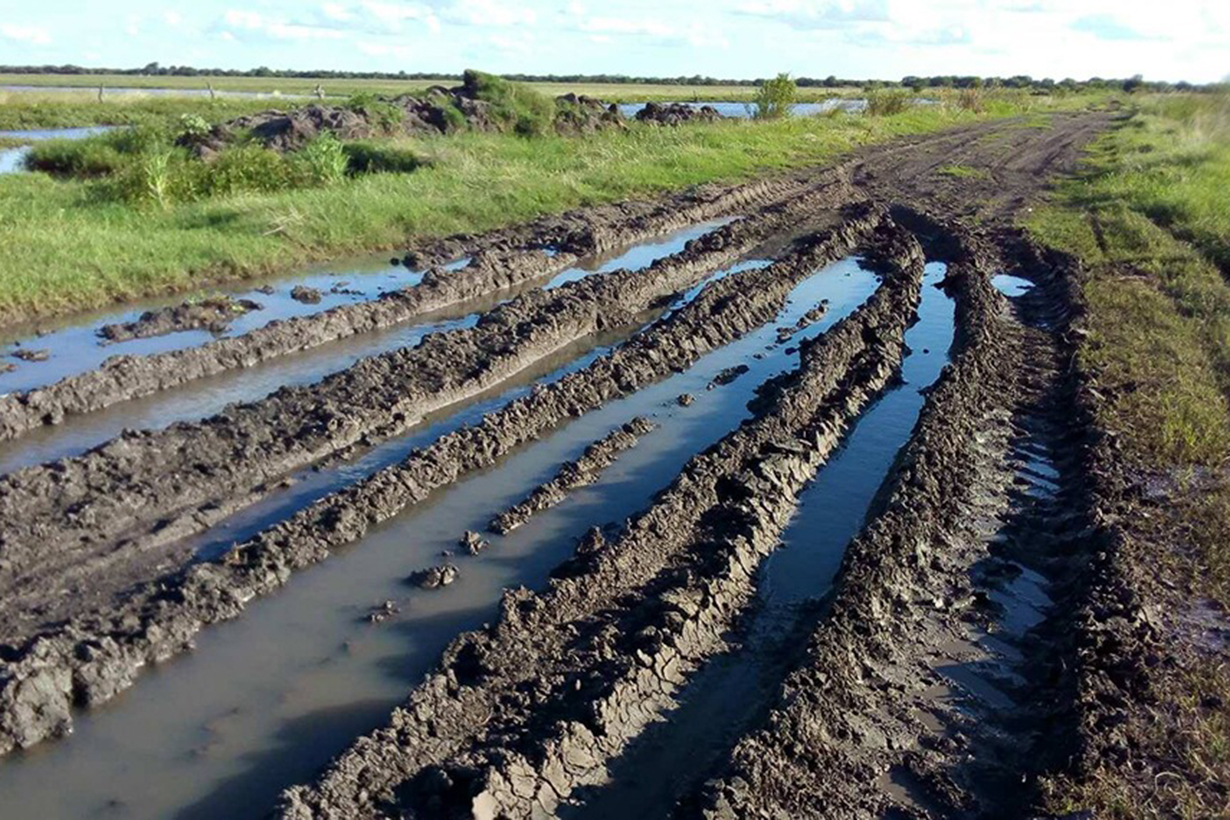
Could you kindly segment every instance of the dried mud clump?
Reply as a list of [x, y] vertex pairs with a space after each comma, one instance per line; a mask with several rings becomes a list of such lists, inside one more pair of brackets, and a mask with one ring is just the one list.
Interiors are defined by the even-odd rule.
[[249, 312], [264, 309], [260, 303], [246, 299], [235, 299], [228, 295], [220, 295], [197, 301], [190, 301], [145, 312], [138, 319], [131, 322], [108, 324], [99, 328], [98, 335], [108, 342], [115, 343], [194, 330], [206, 330], [216, 334], [225, 332], [233, 320]]
[[322, 296], [322, 292], [316, 288], [302, 285], [298, 285], [293, 288], [291, 292], [291, 298], [304, 304], [317, 304], [321, 302]]
[[645, 122], [659, 125], [672, 126], [701, 122], [711, 123], [720, 121], [725, 118], [714, 108], [707, 105], [696, 107], [681, 103], [662, 104], [650, 102], [636, 114], [636, 119], [641, 122]]

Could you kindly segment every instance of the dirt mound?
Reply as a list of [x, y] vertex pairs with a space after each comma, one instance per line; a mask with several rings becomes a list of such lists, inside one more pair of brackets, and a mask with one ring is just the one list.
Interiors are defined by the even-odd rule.
[[140, 338], [147, 338], [178, 332], [203, 329], [215, 333], [221, 333], [227, 330], [234, 319], [251, 311], [264, 309], [259, 303], [246, 299], [235, 299], [226, 294], [202, 300], [182, 303], [145, 312], [138, 319], [131, 322], [104, 325], [98, 329], [98, 335], [108, 342], [115, 343]]
[[[203, 137], [183, 137], [180, 142], [206, 158], [227, 145], [250, 137], [267, 147], [280, 152], [296, 150], [322, 134], [329, 133], [343, 140], [402, 135], [439, 135], [461, 130], [486, 131], [521, 131], [523, 124], [519, 115], [496, 103], [479, 97], [484, 92], [479, 81], [467, 73], [466, 82], [454, 88], [431, 87], [421, 96], [404, 95], [391, 98], [378, 98], [343, 106], [312, 104], [292, 111], [272, 110], [243, 116], [218, 125]], [[616, 106], [583, 95], [567, 94], [554, 99], [554, 117], [549, 117], [555, 130], [562, 134], [585, 134], [612, 127], [626, 127], [626, 121]], [[685, 121], [688, 117], [681, 115], [669, 124]], [[551, 101], [543, 97], [540, 104], [549, 108]]]
[[661, 104], [650, 102], [636, 114], [636, 119], [641, 122], [647, 122], [655, 124], [671, 126], [700, 122], [716, 122], [725, 118], [714, 108], [707, 105], [696, 107], [681, 103]]
[[560, 134], [585, 134], [612, 127], [622, 128], [626, 127], [626, 121], [616, 104], [609, 104], [591, 97], [569, 93], [556, 98], [557, 111], [555, 121], [555, 129]]

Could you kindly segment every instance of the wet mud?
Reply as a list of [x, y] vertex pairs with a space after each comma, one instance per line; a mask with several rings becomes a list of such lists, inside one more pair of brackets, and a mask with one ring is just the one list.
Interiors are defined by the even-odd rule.
[[[306, 747], [233, 785], [193, 785], [117, 815], [261, 816], [281, 788], [274, 812], [288, 818], [433, 817], [960, 817], [1015, 816], [1035, 804], [1038, 777], [1113, 750], [1084, 727], [1115, 719], [1122, 671], [1145, 665], [1148, 621], [1127, 617], [1111, 527], [1099, 516], [1087, 387], [1073, 374], [1071, 330], [1079, 314], [1073, 263], [1035, 249], [1012, 222], [1109, 119], [1103, 115], [1057, 115], [1050, 130], [993, 122], [865, 150], [838, 168], [554, 218], [482, 237], [458, 237], [413, 249], [407, 266], [472, 255], [468, 266], [376, 300], [289, 321], [311, 346], [411, 321], [422, 312], [517, 282], [560, 276], [415, 345], [360, 359], [328, 377], [159, 431], [128, 432], [84, 454], [15, 471], [0, 479], [0, 624], [0, 751], [13, 752], [70, 733], [78, 716], [93, 740], [123, 734], [129, 700], [86, 714], [134, 685], [146, 670], [206, 642], [215, 661], [242, 624], [265, 645], [300, 589], [337, 582], [349, 561], [376, 579], [328, 597], [331, 636], [411, 624], [430, 640], [394, 678], [359, 679], [362, 652], [340, 664], [364, 706], [328, 728], [294, 729]], [[575, 278], [566, 270], [596, 248], [717, 217], [735, 217], [645, 269]], [[636, 477], [667, 431], [732, 390], [748, 401], [649, 478]], [[855, 253], [881, 281], [859, 307], [835, 305], [801, 287], [827, 265]], [[74, 406], [62, 381], [48, 415], [4, 410], [11, 435], [154, 391], [141, 377]], [[241, 358], [201, 369], [237, 367], [267, 329], [270, 360], [295, 350], [273, 327], [142, 360], [156, 369], [235, 344]], [[921, 304], [952, 304], [951, 340], [913, 332]], [[881, 424], [875, 409], [891, 395], [910, 395], [910, 433]], [[194, 684], [167, 663], [166, 691], [148, 714], [165, 714]], [[444, 612], [481, 586], [484, 603], [432, 627], [415, 612]], [[846, 452], [860, 467], [858, 503], [835, 491]], [[808, 510], [840, 518], [815, 556]], [[305, 667], [304, 641], [291, 640], [270, 675]], [[740, 352], [686, 381], [680, 375], [727, 346]], [[47, 750], [70, 749], [103, 781], [107, 768], [70, 739]], [[590, 493], [624, 499], [613, 514], [576, 503]], [[15, 754], [0, 781], [20, 786], [28, 752]], [[955, 161], [988, 171], [964, 180], [939, 172]], [[243, 698], [210, 672], [217, 706]], [[901, 384], [910, 362], [930, 362], [925, 382]], [[417, 510], [432, 520], [432, 537], [416, 538]], [[943, 264], [942, 293], [923, 280]], [[865, 438], [875, 441], [876, 459], [858, 457]], [[567, 429], [567, 447], [544, 444]], [[347, 704], [340, 690], [319, 701]]]

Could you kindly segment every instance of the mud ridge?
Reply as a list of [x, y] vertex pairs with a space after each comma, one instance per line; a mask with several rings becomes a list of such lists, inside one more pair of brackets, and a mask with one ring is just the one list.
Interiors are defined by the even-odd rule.
[[571, 343], [605, 331], [635, 328], [649, 311], [662, 309], [674, 294], [697, 283], [705, 273], [739, 258], [785, 222], [844, 197], [842, 186], [822, 186], [784, 206], [773, 206], [697, 239], [684, 250], [642, 271], [620, 271], [571, 283], [554, 290], [529, 293], [484, 315], [475, 327], [426, 336], [419, 345], [368, 357], [314, 385], [282, 389], [259, 401], [231, 406], [201, 423], [180, 423], [156, 432], [128, 432], [82, 455], [0, 477], [0, 587], [13, 597], [34, 577], [64, 566], [80, 566], [82, 558], [107, 552], [116, 541], [127, 551], [145, 551], [177, 541], [258, 500], [291, 471], [370, 446], [406, 431], [430, 412], [481, 393]]
[[[1038, 427], [1051, 424], [1036, 402], [1054, 400], [1049, 391], [1057, 371], [1042, 334], [1020, 326], [988, 282], [995, 256], [977, 251], [978, 237], [958, 238], [968, 251], [954, 266], [960, 323], [953, 362], [929, 397], [916, 428], [881, 496], [879, 511], [848, 548], [832, 596], [797, 668], [788, 676], [763, 727], [740, 739], [717, 776], [695, 801], [694, 812], [707, 818], [807, 815], [821, 805], [829, 817], [914, 816], [977, 817], [1013, 814], [1028, 802], [1029, 774], [1037, 771], [1037, 727], [1049, 716], [1047, 707], [1031, 712], [1030, 697], [1047, 700], [1024, 684], [1038, 644], [1003, 626], [1006, 579], [1024, 571], [1018, 561], [1047, 560], [1044, 550], [1055, 545], [1033, 537], [1023, 551], [1024, 533], [1081, 531], [1079, 522], [1054, 515], [1048, 499], [1009, 503], [1010, 491], [1018, 485], [1051, 487], [1049, 478], [1013, 470], [1027, 448], [1040, 448]], [[1012, 515], [1045, 519], [1005, 527]]]
[[[142, 356], [118, 355], [107, 360], [100, 368], [31, 391], [0, 396], [0, 440], [14, 438], [37, 427], [61, 423], [67, 416], [87, 413], [234, 369], [250, 367], [273, 358], [318, 347], [329, 342], [390, 327], [473, 298], [519, 286], [568, 267], [588, 255], [639, 242], [688, 225], [773, 202], [784, 201], [816, 185], [798, 174], [731, 187], [710, 186], [661, 200], [633, 202], [576, 211], [478, 237], [462, 236], [436, 241], [407, 256], [406, 263], [435, 265], [464, 254], [472, 257], [468, 266], [452, 273], [430, 267], [419, 285], [385, 294], [374, 300], [335, 307], [317, 314], [278, 321], [236, 337], [215, 340], [192, 348]], [[846, 173], [838, 169], [820, 177], [820, 181], [838, 182]]]
[[703, 658], [723, 648], [722, 636], [751, 593], [755, 563], [773, 548], [794, 507], [794, 496], [841, 438], [842, 430], [893, 374], [902, 354], [904, 333], [917, 302], [922, 271], [921, 249], [901, 242], [901, 266], [864, 306], [802, 349], [799, 369], [763, 385], [752, 419], [691, 460], [649, 509], [628, 522], [614, 541], [595, 530], [579, 544], [576, 558], [557, 569], [549, 588], [538, 595], [522, 589], [505, 595], [500, 621], [490, 629], [458, 637], [439, 668], [393, 716], [390, 726], [360, 740], [313, 786], [289, 791], [282, 806], [285, 817], [452, 816], [545, 816], [576, 787], [605, 777], [605, 762], [670, 703], [669, 694]]
[[103, 325], [98, 330], [98, 335], [108, 343], [116, 343], [132, 340], [194, 330], [207, 330], [212, 333], [223, 333], [235, 318], [249, 312], [263, 309], [263, 305], [248, 299], [235, 299], [226, 294], [195, 301], [190, 301], [145, 312], [135, 321]]
[[370, 527], [393, 516], [466, 473], [484, 467], [555, 426], [696, 361], [700, 356], [773, 319], [793, 287], [819, 267], [844, 256], [883, 220], [882, 212], [864, 208], [852, 214], [840, 227], [802, 241], [791, 254], [767, 268], [746, 271], [712, 282], [691, 302], [591, 365], [485, 416], [482, 423], [443, 437], [400, 463], [321, 500], [239, 545], [219, 561], [195, 565], [152, 582], [140, 582], [121, 598], [95, 612], [71, 612], [68, 620], [25, 642], [0, 648], [0, 751], [27, 746], [71, 730], [71, 706], [100, 704], [131, 685], [142, 667], [190, 649], [192, 637], [205, 625], [237, 616], [249, 600], [277, 589], [297, 570], [327, 558], [333, 550], [361, 538]]
[[503, 536], [525, 523], [535, 514], [558, 504], [565, 499], [570, 491], [591, 484], [599, 478], [602, 471], [613, 464], [622, 452], [636, 446], [640, 438], [654, 429], [656, 425], [644, 418], [638, 416], [587, 447], [576, 460], [565, 463], [552, 479], [536, 488], [530, 495], [493, 519], [489, 526], [490, 531]]

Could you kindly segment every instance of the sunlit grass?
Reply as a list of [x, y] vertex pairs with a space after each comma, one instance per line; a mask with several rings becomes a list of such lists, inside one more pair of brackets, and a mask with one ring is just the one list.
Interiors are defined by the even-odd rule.
[[428, 139], [406, 139], [393, 142], [426, 163], [413, 173], [363, 175], [327, 188], [240, 195], [160, 209], [100, 201], [90, 183], [56, 180], [40, 174], [0, 176], [0, 316], [6, 320], [102, 304], [149, 293], [196, 288], [207, 282], [285, 269], [347, 253], [397, 248], [413, 237], [480, 231], [579, 206], [608, 202], [719, 180], [735, 181], [768, 171], [823, 163], [859, 145], [972, 121], [976, 115], [935, 106], [914, 108], [894, 117], [840, 116], [791, 118], [768, 123], [732, 122], [673, 129], [638, 127], [578, 139], [549, 136], [533, 139], [474, 133]]
[[[1185, 95], [1142, 100], [1139, 112], [1096, 144], [1084, 173], [1062, 186], [1053, 205], [1033, 213], [1028, 227], [1040, 240], [1080, 257], [1085, 267], [1081, 288], [1088, 309], [1078, 363], [1100, 395], [1098, 426], [1116, 435], [1117, 451], [1129, 476], [1163, 476], [1179, 484], [1166, 503], [1122, 523], [1129, 533], [1120, 559], [1150, 579], [1164, 575], [1184, 581], [1195, 596], [1230, 603], [1230, 485], [1225, 478], [1230, 456], [1230, 286], [1227, 281], [1230, 240], [1230, 118], [1225, 97]], [[1051, 813], [1086, 812], [1109, 818], [1227, 816], [1225, 785], [1230, 777], [1230, 675], [1223, 663], [1195, 659], [1178, 666], [1161, 665], [1151, 673], [1153, 700], [1134, 704], [1128, 723], [1113, 729], [1132, 748], [1133, 766], [1104, 761], [1074, 775], [1047, 780], [1045, 789]]]

